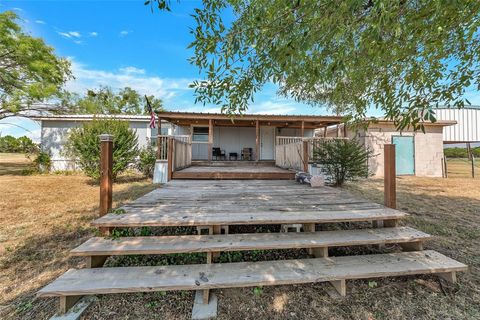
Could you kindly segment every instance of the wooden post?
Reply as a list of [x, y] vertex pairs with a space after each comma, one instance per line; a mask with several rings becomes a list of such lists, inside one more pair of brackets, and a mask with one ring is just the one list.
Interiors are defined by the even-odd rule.
[[329, 127], [325, 126], [324, 129], [323, 136], [324, 138], [327, 137], [327, 128]]
[[101, 148], [101, 154], [100, 165], [101, 169], [100, 176], [100, 206], [99, 215], [102, 216], [106, 214], [111, 210], [112, 206], [112, 182], [113, 150], [113, 136], [108, 134], [100, 134]]
[[208, 142], [208, 159], [210, 163], [212, 161], [212, 157], [213, 139], [213, 121], [211, 118], [209, 121]]
[[174, 140], [173, 142], [173, 137], [169, 137], [167, 141], [167, 172], [168, 170], [167, 181], [173, 180], [172, 179], [172, 175], [174, 170], [173, 163], [173, 146]]
[[395, 152], [395, 144], [385, 144], [384, 147], [384, 200], [385, 206], [395, 209], [396, 207], [396, 175]]
[[304, 172], [308, 172], [309, 154], [308, 150], [309, 144], [308, 146], [308, 141], [303, 141], [303, 170]]
[[473, 153], [471, 153], [471, 166], [472, 174], [472, 178], [475, 178], [475, 155], [474, 157]]
[[161, 119], [159, 115], [157, 118], [158, 125], [157, 123], [157, 160], [159, 160], [161, 159], [162, 151], [161, 130]]
[[304, 136], [305, 122], [303, 121], [301, 121], [301, 131], [300, 135], [303, 139]]
[[345, 137], [346, 139], [347, 135], [347, 127], [346, 123], [343, 123], [343, 137]]
[[447, 159], [445, 155], [443, 159], [444, 168], [445, 178], [448, 178], [448, 172]]
[[260, 156], [260, 131], [259, 120], [256, 120], [256, 152], [255, 159], [258, 163]]
[[336, 127], [336, 137], [339, 137], [339, 124], [337, 124]]
[[471, 147], [471, 143], [469, 142], [467, 142], [466, 145], [467, 152], [468, 158], [468, 160], [472, 160], [472, 156], [473, 156]]

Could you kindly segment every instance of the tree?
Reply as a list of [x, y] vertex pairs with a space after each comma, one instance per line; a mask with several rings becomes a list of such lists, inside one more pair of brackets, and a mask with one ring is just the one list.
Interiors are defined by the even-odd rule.
[[[462, 107], [470, 102], [462, 97], [466, 89], [480, 86], [480, 0], [451, 1], [445, 0], [345, 0], [291, 1], [277, 0], [267, 1], [203, 0], [203, 8], [196, 8], [193, 16], [197, 25], [192, 28], [194, 54], [190, 61], [206, 74], [206, 79], [193, 82], [197, 102], [221, 105], [223, 111], [232, 114], [245, 111], [255, 92], [270, 81], [280, 85], [279, 94], [315, 105], [324, 104], [349, 118], [363, 121], [370, 106], [382, 109], [387, 119], [394, 120], [399, 130], [412, 125], [416, 129], [423, 128], [422, 121], [435, 121], [433, 106], [441, 104], [453, 107]], [[149, 6], [157, 5], [160, 10], [170, 10], [170, 2], [166, 0], [145, 1]]]
[[138, 154], [138, 139], [134, 130], [130, 129], [128, 121], [124, 121], [109, 119], [94, 119], [93, 121], [84, 123], [82, 127], [73, 129], [68, 137], [66, 147], [66, 155], [75, 159], [86, 175], [97, 181], [100, 177], [100, 142], [99, 135], [107, 133], [113, 135], [113, 162], [112, 173], [113, 179], [116, 179], [117, 175], [127, 169], [130, 164], [133, 164], [135, 159]]
[[[88, 90], [84, 96], [69, 92], [64, 92], [62, 98], [61, 104], [71, 113], [98, 114], [148, 114], [145, 96], [141, 95], [135, 90], [129, 87], [126, 87], [116, 92], [111, 88], [106, 86], [102, 86], [97, 89]], [[163, 110], [163, 104], [162, 100], [151, 95], [148, 98], [153, 110]]]
[[28, 111], [55, 111], [56, 107], [48, 105], [39, 105], [35, 104], [57, 96], [62, 86], [70, 77], [70, 63], [65, 59], [57, 57], [54, 53], [54, 49], [46, 45], [42, 39], [32, 37], [23, 31], [17, 22], [18, 16], [9, 10], [0, 14], [0, 119], [17, 115], [28, 115]]

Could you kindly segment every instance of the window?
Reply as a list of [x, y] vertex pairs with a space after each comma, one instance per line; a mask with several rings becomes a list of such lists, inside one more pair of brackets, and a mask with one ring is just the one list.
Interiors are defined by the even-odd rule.
[[208, 136], [209, 128], [207, 127], [193, 127], [193, 134], [192, 141], [199, 142], [208, 142]]

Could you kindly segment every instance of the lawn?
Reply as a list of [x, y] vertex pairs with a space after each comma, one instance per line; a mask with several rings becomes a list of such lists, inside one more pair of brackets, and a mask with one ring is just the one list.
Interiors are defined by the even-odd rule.
[[[459, 274], [459, 283], [451, 285], [432, 276], [406, 277], [348, 282], [348, 294], [346, 298], [330, 297], [331, 288], [326, 284], [320, 284], [215, 290], [219, 298], [218, 319], [480, 319], [480, 313], [480, 200], [479, 180], [468, 178], [430, 178], [400, 177], [398, 181], [398, 208], [412, 214], [404, 223], [434, 235], [436, 239], [427, 244], [425, 248], [436, 250], [469, 265], [471, 272]], [[71, 267], [82, 267], [85, 261], [68, 257], [68, 251], [95, 234], [89, 223], [95, 216], [98, 208], [98, 187], [91, 184], [88, 179], [80, 175], [42, 175], [22, 176], [0, 175], [0, 251], [0, 319], [45, 319], [56, 311], [56, 299], [34, 299], [37, 290]], [[190, 319], [193, 292], [158, 292], [99, 296], [98, 300], [87, 310], [84, 319]], [[114, 186], [114, 201], [116, 206], [150, 191], [153, 187], [148, 181], [131, 178]], [[169, 263], [191, 263], [199, 257], [191, 254], [159, 257], [110, 259], [109, 265], [123, 265]], [[383, 182], [372, 179], [345, 186], [352, 192], [377, 202], [382, 202]], [[304, 254], [301, 250], [254, 252], [237, 255], [226, 255], [222, 258], [234, 260], [242, 259], [259, 260], [270, 258], [292, 258]], [[360, 252], [379, 252], [377, 247], [350, 249], [349, 254]], [[398, 250], [392, 246], [382, 250]]]
[[[449, 177], [465, 178], [472, 177], [472, 162], [467, 159], [457, 158], [451, 158], [453, 159], [448, 159], [447, 164], [447, 171]], [[475, 175], [476, 178], [480, 178], [480, 159], [475, 159], [474, 165]]]

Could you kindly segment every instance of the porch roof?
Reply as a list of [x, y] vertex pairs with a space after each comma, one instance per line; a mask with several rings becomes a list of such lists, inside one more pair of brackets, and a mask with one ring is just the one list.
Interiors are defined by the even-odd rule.
[[343, 122], [343, 117], [339, 116], [326, 116], [304, 115], [278, 115], [256, 114], [229, 115], [218, 113], [205, 113], [183, 112], [157, 112], [159, 119], [164, 120], [177, 125], [183, 126], [196, 125], [208, 125], [211, 119], [214, 126], [242, 126], [255, 127], [258, 120], [260, 125], [267, 125], [279, 127], [301, 128], [303, 122], [303, 127], [313, 129], [338, 124]]

